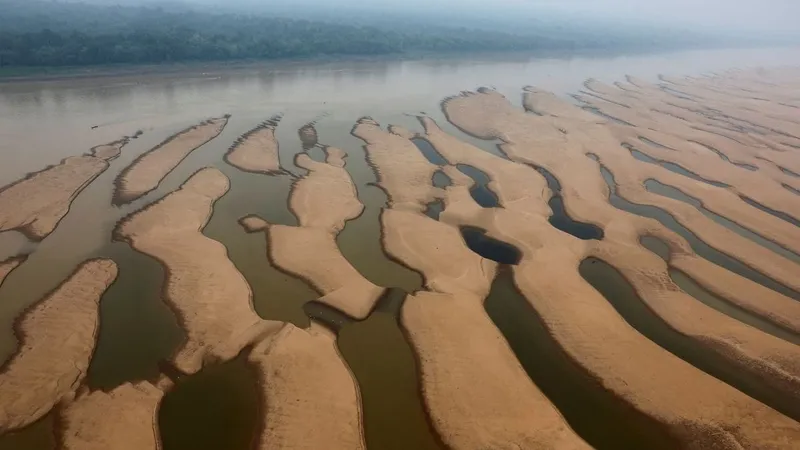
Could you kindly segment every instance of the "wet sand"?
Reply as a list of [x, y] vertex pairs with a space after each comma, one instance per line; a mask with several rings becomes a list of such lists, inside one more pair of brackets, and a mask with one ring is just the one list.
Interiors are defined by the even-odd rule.
[[193, 151], [207, 143], [219, 135], [225, 127], [228, 121], [228, 116], [211, 119], [186, 129], [172, 136], [154, 148], [142, 154], [129, 166], [121, 172], [115, 181], [114, 204], [122, 204], [132, 202], [158, 187], [161, 181], [184, 159]]
[[60, 401], [74, 392], [80, 385], [85, 377], [94, 348], [98, 329], [98, 309], [101, 296], [117, 276], [117, 266], [110, 260], [91, 260], [82, 264], [72, 276], [20, 318], [15, 326], [20, 343], [17, 352], [3, 365], [0, 374], [0, 430], [6, 431], [23, 427], [36, 421], [46, 414]]

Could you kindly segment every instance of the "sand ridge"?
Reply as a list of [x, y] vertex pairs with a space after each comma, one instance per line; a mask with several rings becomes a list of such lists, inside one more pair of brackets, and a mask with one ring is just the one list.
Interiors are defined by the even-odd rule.
[[[357, 388], [334, 344], [335, 337], [314, 326], [304, 330], [280, 322], [263, 320], [254, 312], [250, 287], [228, 257], [226, 249], [222, 244], [203, 235], [201, 231], [211, 216], [214, 203], [228, 191], [229, 181], [218, 169], [206, 168], [196, 173], [176, 191], [122, 221], [115, 232], [116, 236], [129, 242], [136, 249], [160, 260], [168, 270], [164, 298], [176, 311], [187, 334], [186, 341], [172, 359], [180, 370], [192, 374], [211, 358], [224, 361], [234, 357], [246, 346], [253, 348], [248, 357], [259, 373], [265, 400], [260, 448], [360, 448], [352, 443], [361, 441], [360, 414]], [[322, 406], [311, 401], [328, 397], [331, 401]], [[259, 221], [251, 219], [245, 222], [252, 224]]]
[[[367, 160], [374, 170], [378, 179], [377, 185], [386, 191], [389, 198], [390, 208], [407, 208], [422, 212], [427, 204], [441, 196], [440, 190], [432, 186], [430, 182], [438, 167], [428, 161], [415, 145], [407, 138], [389, 131], [382, 130], [379, 124], [370, 118], [361, 118], [351, 132], [354, 136], [360, 138], [366, 143], [365, 150], [367, 154]], [[392, 165], [391, 172], [383, 169]]]
[[[586, 255], [610, 258], [624, 250], [629, 259], [633, 250], [649, 272], [664, 262], [638, 249], [637, 235], [643, 230], [668, 235], [656, 224], [610, 209], [605, 200], [586, 204], [586, 195], [593, 192], [607, 193], [592, 170], [579, 162], [588, 147], [579, 141], [572, 141], [569, 136], [578, 127], [569, 116], [539, 118], [531, 115], [508, 120], [514, 113], [510, 103], [497, 93], [488, 92], [481, 94], [468, 94], [445, 102], [446, 113], [456, 125], [479, 136], [498, 137], [507, 142], [500, 147], [513, 159], [542, 164], [562, 181], [568, 213], [578, 220], [593, 220], [605, 225], [606, 239], [597, 243], [582, 243], [552, 229], [543, 218], [537, 221], [514, 219], [515, 210], [494, 209], [495, 218], [487, 218], [487, 212], [478, 210], [477, 206], [445, 209], [441, 220], [483, 226], [494, 237], [519, 246], [526, 256], [514, 272], [518, 286], [540, 314], [564, 349], [619, 396], [654, 417], [668, 424], [690, 444], [698, 439], [717, 439], [718, 443], [764, 442], [764, 448], [778, 448], [796, 437], [800, 430], [793, 421], [752, 400], [718, 381], [699, 372], [640, 336], [618, 316], [615, 310], [577, 274], [577, 266]], [[791, 349], [774, 339], [709, 310], [676, 288], [670, 288], [672, 303], [659, 301], [668, 278], [664, 276], [636, 286], [644, 300], [675, 326], [692, 327], [687, 311], [701, 312], [719, 324], [710, 327], [720, 340], [728, 339], [732, 330], [745, 338], [734, 343], [749, 342], [747, 352], [772, 365], [771, 375], [797, 368], [780, 357]], [[685, 397], [665, 393], [667, 386], [705, 386], [704, 392]], [[636, 353], [648, 361], [648, 367], [639, 371], [625, 364]], [[736, 432], [716, 435], [714, 428], [727, 421]], [[761, 414], [769, 425], [752, 425], [746, 418]], [[556, 151], [548, 146], [560, 133], [565, 141]], [[708, 322], [692, 328], [703, 336]], [[487, 112], [501, 110], [499, 121]], [[727, 405], [721, 415], [714, 403]], [[579, 123], [581, 130], [590, 129], [591, 124]], [[674, 304], [679, 299], [680, 308], [690, 308], [681, 313]], [[558, 308], [549, 300], [558, 298]], [[641, 291], [645, 284], [651, 288]]]
[[59, 401], [73, 393], [84, 380], [94, 350], [99, 324], [98, 314], [100, 298], [117, 276], [117, 265], [109, 259], [96, 259], [87, 261], [78, 267], [75, 272], [58, 287], [39, 302], [35, 304], [18, 319], [15, 326], [20, 343], [17, 351], [0, 369], [0, 432], [15, 429], [31, 424], [49, 412]]
[[224, 156], [225, 161], [243, 171], [273, 175], [283, 173], [279, 158], [279, 145], [274, 133], [281, 116], [276, 116], [260, 124], [237, 139]]
[[178, 189], [160, 200], [122, 220], [114, 232], [115, 238], [129, 242], [133, 248], [162, 262], [168, 274], [164, 291], [164, 299], [178, 314], [188, 337], [172, 360], [183, 372], [192, 373], [198, 371], [204, 360], [211, 356], [227, 359], [236, 355], [240, 348], [228, 348], [229, 342], [249, 329], [261, 325], [261, 320], [252, 308], [250, 287], [228, 257], [225, 245], [203, 236], [202, 231], [211, 216], [214, 203], [229, 190], [229, 181], [218, 169], [206, 168], [196, 173]]
[[[436, 431], [448, 447], [461, 449], [568, 448], [587, 448], [586, 444], [573, 432], [555, 408], [530, 380], [500, 332], [492, 323], [483, 307], [483, 300], [488, 294], [496, 272], [497, 263], [482, 258], [468, 249], [457, 228], [428, 218], [420, 212], [434, 195], [445, 196], [443, 191], [433, 189], [431, 184], [432, 172], [437, 169], [409, 146], [412, 135], [392, 126], [389, 133], [381, 132], [373, 122], [366, 133], [363, 121], [353, 133], [368, 142], [367, 151], [371, 155], [370, 145], [380, 149], [376, 157], [368, 156], [382, 187], [392, 199], [403, 198], [381, 213], [382, 239], [385, 250], [391, 257], [423, 275], [426, 289], [408, 296], [401, 312], [401, 322], [419, 358], [423, 398]], [[469, 198], [469, 181], [466, 176], [454, 176], [454, 185], [446, 190], [457, 190]], [[416, 179], [410, 172], [416, 166], [426, 174], [423, 180]], [[409, 165], [406, 158], [389, 156], [408, 153], [413, 162]], [[454, 166], [447, 166], [444, 171], [455, 175]], [[448, 209], [453, 199], [445, 195]], [[408, 185], [415, 182], [423, 185]]]
[[100, 390], [80, 393], [72, 400], [67, 402], [59, 410], [58, 440], [64, 450], [157, 450], [161, 447], [157, 426], [157, 410], [164, 393], [162, 389], [147, 382], [125, 383], [106, 393]]
[[207, 120], [183, 130], [170, 137], [155, 147], [142, 154], [120, 173], [115, 181], [114, 203], [118, 205], [128, 203], [141, 197], [147, 193], [155, 189], [170, 172], [193, 151], [217, 137], [223, 131], [230, 116], [226, 115], [222, 117]]
[[[620, 162], [627, 169], [636, 169], [630, 176], [637, 177], [636, 170], [653, 171], [653, 178], [682, 179], [683, 177], [645, 163], [635, 161], [627, 150], [621, 148], [605, 128], [549, 116], [535, 117], [513, 109], [507, 100], [495, 92], [471, 94], [451, 99], [444, 105], [458, 125], [484, 137], [504, 136], [507, 143], [500, 146], [514, 161], [539, 165], [553, 173], [563, 184], [562, 192], [567, 213], [577, 220], [603, 224], [605, 228], [620, 227], [624, 230], [638, 229], [640, 234], [655, 236], [671, 244], [673, 255], [679, 254], [682, 258], [698, 258], [683, 239], [654, 220], [623, 212], [608, 204], [608, 189], [597, 168], [597, 164], [583, 155], [594, 151], [603, 154], [603, 161]], [[747, 254], [774, 262], [768, 269], [787, 282], [791, 282], [788, 269], [779, 263], [783, 259], [759, 246], [725, 229], [724, 236], [734, 235], [731, 239], [755, 251]], [[657, 202], [669, 208], [678, 202], [648, 192], [634, 181], [626, 184], [622, 179], [623, 187], [630, 187], [641, 203]], [[792, 299], [785, 298], [779, 302], [786, 308], [773, 310], [773, 315], [796, 317], [796, 306]], [[728, 241], [712, 236], [713, 241], [728, 253], [738, 256], [742, 252]], [[495, 115], [461, 113], [468, 104], [478, 104], [485, 110], [495, 111]], [[752, 290], [747, 299], [736, 303], [746, 309], [759, 301]], [[691, 207], [696, 212], [693, 217], [705, 224], [710, 221]], [[702, 277], [692, 270], [690, 274], [695, 280]], [[559, 148], [558, 152], [532, 150]], [[571, 131], [569, 138], [564, 132], [568, 127]], [[621, 174], [629, 174], [632, 170], [627, 170]], [[715, 224], [716, 229], [722, 228]]]
[[325, 147], [326, 162], [316, 162], [303, 153], [297, 155], [295, 164], [309, 172], [294, 182], [289, 197], [289, 207], [298, 220], [300, 226], [271, 225], [262, 219], [252, 216], [241, 219], [240, 223], [248, 232], [265, 231], [268, 242], [268, 255], [271, 262], [280, 269], [305, 280], [321, 294], [319, 300], [357, 319], [363, 319], [367, 317], [384, 290], [363, 277], [340, 252], [336, 239], [346, 222], [360, 216], [364, 208], [358, 197], [356, 188], [345, 167], [346, 152], [334, 147]]
[[27, 176], [0, 189], [0, 231], [18, 230], [31, 240], [40, 241], [49, 235], [68, 212], [72, 202], [80, 192], [109, 167], [109, 161], [117, 157], [124, 146], [130, 141], [128, 137], [113, 142], [94, 147], [87, 154], [65, 158], [60, 164], [51, 166]]

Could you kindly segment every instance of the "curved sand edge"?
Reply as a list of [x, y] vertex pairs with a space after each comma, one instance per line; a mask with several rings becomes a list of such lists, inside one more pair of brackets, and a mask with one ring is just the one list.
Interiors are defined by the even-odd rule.
[[114, 233], [116, 238], [129, 242], [133, 248], [158, 260], [164, 265], [167, 275], [164, 288], [164, 299], [176, 312], [187, 335], [186, 340], [172, 359], [179, 369], [188, 373], [195, 373], [207, 357], [213, 356], [225, 359], [235, 356], [239, 349], [228, 349], [229, 342], [262, 322], [252, 307], [250, 288], [244, 278], [229, 259], [224, 245], [203, 235], [202, 230], [212, 215], [214, 203], [229, 190], [229, 181], [218, 169], [206, 168], [197, 172], [178, 189], [155, 203], [128, 216], [119, 223]]
[[281, 167], [279, 157], [279, 144], [273, 133], [282, 116], [278, 115], [260, 124], [238, 138], [225, 154], [224, 160], [231, 165], [243, 171], [271, 175], [279, 174], [284, 172]]
[[[540, 118], [515, 111], [505, 98], [496, 93], [489, 92], [451, 99], [450, 104], [459, 105], [460, 110], [470, 103], [480, 103], [483, 108], [489, 107], [494, 111], [503, 111], [504, 122], [488, 120], [482, 114], [456, 113], [465, 130], [474, 127], [476, 133], [481, 134], [496, 132], [513, 141], [514, 145], [506, 143], [501, 147], [514, 160], [542, 165], [562, 180], [566, 211], [577, 220], [603, 224], [607, 231], [623, 233], [625, 240], [638, 247], [638, 242], [631, 242], [632, 229], [641, 235], [650, 234], [675, 244], [673, 251], [681, 254], [694, 255], [684, 240], [655, 221], [623, 212], [607, 204], [607, 188], [598, 171], [596, 163], [582, 156], [588, 151], [599, 151], [610, 155], [614, 161], [625, 158], [619, 171], [627, 173], [650, 165], [642, 163], [637, 165], [630, 155], [615, 144], [603, 144], [610, 138], [607, 131], [601, 129], [594, 133], [590, 124], [563, 121], [556, 123], [546, 116]], [[758, 247], [752, 258], [772, 258], [775, 262], [782, 259], [752, 242], [747, 241], [748, 248]], [[775, 310], [774, 315], [791, 317], [793, 309]], [[552, 144], [564, 149], [558, 153], [539, 151], [534, 149], [552, 148]], [[787, 273], [777, 264], [772, 264], [770, 272]], [[748, 291], [753, 299], [758, 299], [756, 291]], [[525, 129], [535, 129], [535, 134], [526, 134]], [[569, 128], [572, 139], [563, 134]], [[659, 174], [677, 175], [662, 170]], [[789, 305], [792, 300], [786, 299], [782, 304]], [[738, 243], [745, 238], [736, 235]], [[635, 186], [635, 182], [630, 182], [626, 186]], [[722, 245], [727, 251], [733, 247]], [[692, 276], [698, 279], [698, 274], [693, 272]], [[742, 303], [746, 310], [749, 304]], [[733, 249], [732, 253], [737, 254], [738, 250]]]
[[32, 241], [40, 241], [49, 235], [68, 212], [71, 204], [81, 191], [110, 166], [107, 161], [96, 157], [84, 155], [66, 158], [59, 164], [31, 174], [5, 187], [0, 190], [0, 231], [18, 230]]
[[431, 179], [439, 167], [429, 162], [414, 144], [408, 139], [398, 134], [382, 130], [379, 124], [370, 118], [362, 118], [357, 123], [350, 134], [366, 142], [364, 148], [367, 155], [367, 161], [375, 173], [378, 180], [376, 184], [385, 191], [389, 199], [389, 208], [403, 208], [423, 212], [427, 204], [434, 201], [442, 195], [440, 189], [433, 187]]
[[316, 162], [306, 154], [298, 154], [295, 163], [299, 167], [309, 171], [294, 182], [289, 195], [289, 207], [298, 220], [300, 226], [271, 225], [256, 216], [248, 216], [239, 220], [247, 232], [265, 231], [268, 244], [268, 257], [272, 264], [284, 272], [303, 279], [321, 294], [319, 301], [335, 308], [356, 319], [366, 319], [385, 289], [371, 283], [356, 270], [339, 250], [336, 239], [346, 222], [360, 216], [365, 208], [358, 198], [356, 187], [345, 167], [346, 153], [338, 148], [324, 147], [327, 162]]
[[74, 273], [52, 292], [21, 315], [15, 324], [15, 330], [19, 340], [18, 350], [2, 367], [0, 374], [0, 430], [5, 431], [20, 428], [30, 424], [47, 414], [61, 399], [75, 391], [85, 377], [94, 348], [98, 330], [98, 311], [100, 298], [117, 276], [117, 267], [110, 259], [99, 259], [86, 261], [78, 267]]
[[457, 229], [413, 211], [388, 209], [381, 216], [385, 249], [391, 256], [410, 268], [423, 274], [428, 291], [421, 291], [408, 296], [401, 312], [401, 322], [418, 357], [423, 397], [433, 424], [445, 443], [454, 448], [472, 449], [493, 448], [587, 448], [586, 444], [571, 430], [557, 410], [530, 380], [500, 332], [493, 324], [483, 308], [483, 300], [490, 290], [497, 264], [482, 258], [468, 249]]
[[178, 132], [153, 148], [145, 152], [135, 159], [129, 166], [122, 170], [114, 182], [115, 188], [113, 203], [117, 205], [128, 203], [155, 189], [170, 172], [193, 151], [214, 139], [221, 133], [227, 124], [229, 114], [219, 118], [213, 118]]
[[59, 411], [58, 440], [64, 450], [155, 450], [161, 448], [157, 427], [157, 410], [165, 392], [147, 382], [138, 382], [133, 384], [126, 383], [108, 392], [98, 391], [80, 394], [72, 401], [67, 402]]
[[[697, 423], [701, 429], [708, 431], [722, 422], [730, 422], [726, 429], [737, 430], [732, 434], [720, 434], [719, 439], [746, 442], [756, 436], [760, 439], [769, 435], [775, 443], [796, 438], [797, 432], [791, 421], [688, 365], [642, 337], [621, 319], [613, 308], [577, 274], [577, 265], [587, 255], [585, 245], [566, 243], [574, 240], [561, 233], [557, 233], [542, 219], [536, 223], [539, 234], [532, 234], [533, 222], [517, 232], [526, 234], [516, 239], [509, 235], [516, 219], [509, 217], [502, 220], [487, 220], [483, 227], [495, 233], [495, 237], [527, 247], [526, 255], [535, 255], [536, 264], [523, 262], [515, 270], [518, 286], [543, 318], [563, 348], [578, 362], [619, 396], [654, 417], [673, 426]], [[570, 144], [549, 118], [543, 118], [541, 127], [533, 128], [534, 116], [513, 112], [513, 108], [498, 94], [458, 96], [459, 107], [451, 109], [445, 104], [450, 118], [462, 129], [477, 128], [474, 134], [501, 137], [508, 143], [502, 147], [514, 160], [523, 145], [529, 152], [537, 148], [551, 148], [549, 143], [564, 138], [558, 158], [571, 162], [570, 153], [584, 151], [581, 145]], [[564, 170], [564, 163], [546, 161], [551, 165], [543, 164], [563, 182], [568, 212], [577, 220], [598, 220], [601, 204], [611, 217], [626, 217], [623, 212], [613, 213], [604, 200], [590, 208], [580, 206], [583, 195], [592, 191], [574, 191], [587, 181], [575, 178], [590, 176], [591, 170], [581, 174], [580, 164], [571, 168], [572, 176]], [[665, 396], [665, 386], [686, 385], [707, 385], [704, 394], [685, 396], [675, 392]], [[763, 428], [761, 423], [754, 426], [743, 419], [756, 413], [765, 417], [764, 422], [774, 421]], [[648, 367], [628, 367], [627, 363], [636, 352], [642, 352], [638, 358], [648, 361]], [[727, 403], [726, 412], [720, 418], [718, 408], [698, 409], [698, 404]], [[612, 220], [606, 227], [610, 241], [619, 233]], [[498, 112], [502, 120], [487, 120], [486, 110]], [[548, 303], [548, 298], [558, 298], [558, 309]], [[532, 130], [541, 141], [525, 136]], [[595, 340], [589, 343], [583, 337], [590, 334]], [[692, 299], [686, 299], [686, 306], [698, 303]], [[592, 180], [595, 186], [602, 186], [602, 180]], [[443, 220], [454, 212], [445, 210]], [[664, 364], [657, 372], [650, 368]], [[689, 378], [677, 383], [674, 378]], [[490, 102], [489, 107], [483, 103], [484, 98]], [[563, 119], [558, 125], [567, 124]]]
[[[247, 345], [255, 346], [248, 358], [259, 370], [265, 400], [260, 448], [323, 448], [332, 443], [342, 442], [341, 448], [362, 448], [351, 443], [361, 442], [360, 407], [356, 384], [336, 350], [333, 336], [313, 326], [308, 330], [300, 330], [288, 324], [260, 319], [253, 309], [251, 288], [230, 260], [223, 244], [202, 235], [202, 229], [212, 214], [214, 202], [228, 191], [229, 180], [217, 169], [207, 168], [196, 173], [180, 188], [156, 203], [126, 218], [118, 225], [115, 235], [129, 241], [135, 249], [159, 259], [166, 268], [165, 300], [177, 311], [188, 338], [172, 359], [180, 370], [194, 374], [209, 357], [225, 360], [233, 358]], [[321, 407], [318, 398], [329, 398], [330, 403]], [[247, 222], [259, 222], [251, 217]]]
[[20, 265], [27, 259], [27, 255], [21, 255], [12, 257], [0, 262], [0, 285], [1, 287], [6, 277], [15, 269]]
[[261, 397], [263, 402], [264, 422], [259, 448], [264, 450], [289, 448], [314, 450], [322, 448], [339, 449], [364, 449], [365, 445], [362, 431], [359, 394], [357, 386], [350, 372], [338, 352], [335, 342], [335, 336], [322, 327], [313, 323], [307, 330], [300, 329], [291, 324], [285, 324], [278, 331], [254, 346], [248, 358], [256, 367], [259, 372], [264, 393]]

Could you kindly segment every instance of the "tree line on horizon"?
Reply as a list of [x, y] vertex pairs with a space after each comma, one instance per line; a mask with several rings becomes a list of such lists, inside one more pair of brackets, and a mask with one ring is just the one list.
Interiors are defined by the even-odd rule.
[[523, 35], [474, 29], [425, 26], [410, 24], [390, 29], [253, 15], [184, 11], [158, 7], [133, 7], [89, 5], [78, 3], [52, 3], [3, 0], [0, 18], [0, 67], [43, 67], [115, 64], [145, 64], [192, 61], [223, 61], [251, 59], [304, 58], [328, 55], [377, 55], [482, 51], [563, 50], [601, 49], [616, 50], [687, 46], [692, 44], [678, 39], [673, 41], [621, 38], [612, 34], [603, 38], [581, 34], [579, 29], [568, 39], [529, 34]]

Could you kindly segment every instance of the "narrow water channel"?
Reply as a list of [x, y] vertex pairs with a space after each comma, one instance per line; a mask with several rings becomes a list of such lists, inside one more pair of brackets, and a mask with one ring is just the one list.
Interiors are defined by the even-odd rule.
[[767, 238], [744, 227], [733, 221], [715, 213], [705, 208], [700, 200], [685, 193], [676, 188], [662, 183], [654, 179], [647, 179], [644, 184], [645, 188], [650, 192], [680, 201], [693, 206], [704, 215], [715, 222], [743, 237], [787, 259], [796, 263], [800, 263], [800, 255]]
[[660, 166], [672, 172], [713, 186], [725, 188], [729, 187], [728, 184], [716, 181], [706, 179], [692, 172], [677, 164], [670, 162], [657, 159], [639, 151], [634, 147], [623, 142], [622, 146], [630, 151], [630, 152], [634, 158], [640, 161]]
[[[609, 188], [609, 201], [616, 208], [635, 214], [657, 220], [666, 227], [686, 239], [693, 251], [701, 257], [728, 270], [795, 300], [800, 300], [800, 293], [776, 281], [736, 259], [713, 248], [698, 238], [687, 228], [682, 225], [671, 215], [662, 209], [649, 205], [642, 205], [630, 202], [616, 194], [616, 183], [613, 175], [604, 165], [599, 164], [601, 173]], [[596, 155], [588, 154], [590, 158], [598, 160]]]
[[436, 450], [445, 448], [430, 423], [423, 403], [416, 357], [398, 322], [399, 312], [407, 292], [400, 289], [389, 289], [367, 319], [360, 321], [354, 320], [334, 309], [318, 302], [312, 302], [306, 306], [306, 311], [313, 319], [323, 323], [337, 333], [337, 346], [358, 382], [363, 411], [364, 429], [367, 445], [369, 449], [404, 450], [410, 449]]
[[677, 332], [660, 318], [644, 303], [628, 280], [614, 267], [602, 260], [591, 257], [584, 260], [579, 267], [580, 275], [606, 298], [609, 302], [626, 321], [646, 337], [666, 350], [706, 373], [728, 384], [761, 402], [796, 420], [800, 419], [800, 405], [771, 379], [761, 379], [757, 373], [748, 371], [746, 365], [737, 366], [710, 348], [702, 345], [699, 341]]
[[746, 196], [740, 195], [741, 199], [748, 204], [758, 209], [775, 217], [785, 221], [795, 226], [800, 227], [800, 221], [794, 217], [782, 211], [779, 211], [768, 207]]
[[511, 270], [503, 266], [494, 282], [491, 291], [484, 304], [486, 311], [503, 335], [530, 378], [557, 408], [576, 432], [591, 445], [599, 450], [647, 449], [654, 450], [679, 448], [678, 444], [658, 422], [639, 412], [606, 389], [568, 356], [553, 338], [551, 334], [535, 310], [516, 288]]
[[56, 450], [58, 446], [55, 429], [56, 423], [55, 413], [51, 412], [36, 422], [22, 429], [6, 433], [0, 436], [0, 450]]
[[477, 204], [484, 208], [491, 208], [499, 206], [499, 200], [495, 193], [487, 185], [492, 181], [487, 174], [474, 166], [463, 164], [456, 164], [458, 170], [473, 179], [475, 183], [470, 190], [470, 194]]
[[573, 220], [566, 211], [563, 198], [561, 194], [561, 185], [557, 178], [550, 172], [544, 168], [539, 166], [533, 166], [546, 180], [549, 188], [553, 194], [548, 204], [552, 211], [552, 215], [548, 219], [549, 223], [556, 228], [583, 240], [588, 240], [592, 239], [601, 240], [604, 236], [604, 231], [596, 225]]
[[785, 183], [781, 183], [784, 188], [797, 195], [800, 195], [800, 190], [796, 189], [793, 187]]
[[719, 150], [709, 145], [704, 144], [696, 141], [688, 141], [701, 146], [714, 153], [724, 161], [734, 165], [738, 167], [743, 168], [750, 171], [757, 171], [759, 167], [749, 164], [736, 162], [732, 161], [729, 157]]
[[[679, 286], [682, 290], [696, 299], [722, 313], [778, 338], [800, 345], [800, 335], [752, 312], [746, 310], [717, 295], [704, 287], [681, 270], [670, 267], [669, 274], [674, 283]], [[645, 236], [639, 239], [643, 246], [659, 256], [669, 264], [671, 252], [668, 245], [660, 239], [652, 236]]]
[[100, 303], [99, 330], [96, 347], [89, 366], [86, 383], [90, 388], [110, 390], [125, 382], [144, 379], [155, 380], [159, 374], [158, 361], [169, 358], [181, 343], [185, 336], [174, 313], [164, 301], [162, 292], [165, 272], [161, 264], [153, 258], [133, 250], [127, 243], [118, 242], [109, 244], [98, 252], [98, 256], [110, 258], [118, 264], [119, 275], [103, 296]]
[[484, 258], [503, 264], [509, 264], [514, 265], [518, 264], [521, 258], [521, 253], [515, 246], [493, 238], [486, 235], [487, 231], [476, 227], [462, 226], [460, 229], [462, 236], [468, 248]]
[[208, 449], [249, 450], [253, 448], [261, 430], [261, 421], [260, 412], [261, 395], [258, 373], [248, 364], [246, 350], [236, 358], [226, 362], [208, 365], [198, 372], [178, 380], [176, 385], [165, 395], [158, 409], [158, 424], [164, 450]]

